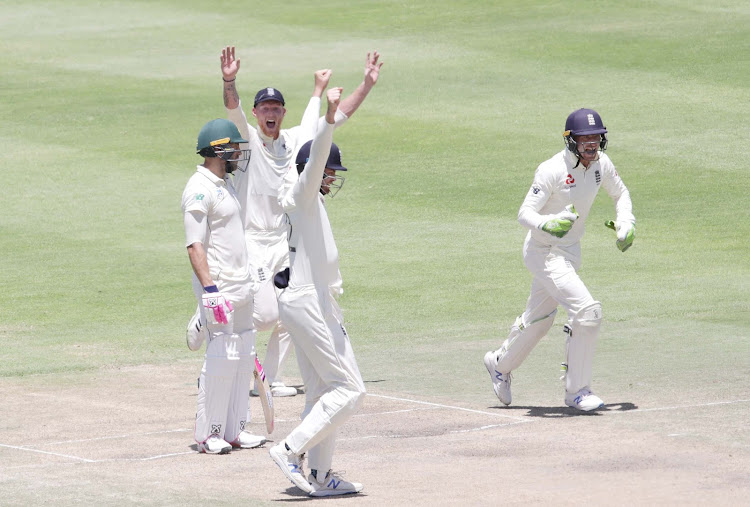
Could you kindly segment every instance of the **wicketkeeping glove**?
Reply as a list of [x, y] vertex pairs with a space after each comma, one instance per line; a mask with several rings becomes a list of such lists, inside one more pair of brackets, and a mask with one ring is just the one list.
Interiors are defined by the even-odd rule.
[[574, 222], [579, 217], [573, 205], [567, 205], [564, 211], [554, 216], [555, 217], [542, 224], [541, 229], [548, 233], [560, 238], [566, 235], [572, 227]]
[[225, 300], [224, 296], [220, 293], [215, 285], [204, 287], [205, 292], [202, 297], [202, 302], [207, 314], [210, 319], [213, 315], [212, 323], [217, 324], [227, 324], [228, 322], [227, 314], [233, 311], [233, 307], [229, 301]]
[[605, 226], [616, 231], [617, 237], [616, 246], [620, 251], [625, 252], [633, 243], [635, 232], [635, 226], [629, 222], [617, 222], [610, 220], [605, 222]]

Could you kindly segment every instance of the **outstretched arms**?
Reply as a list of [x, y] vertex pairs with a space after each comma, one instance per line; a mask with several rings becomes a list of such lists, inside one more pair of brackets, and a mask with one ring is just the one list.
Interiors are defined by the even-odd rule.
[[349, 118], [356, 111], [365, 99], [374, 85], [378, 82], [379, 73], [383, 63], [379, 61], [380, 55], [376, 50], [372, 53], [367, 53], [365, 70], [364, 71], [364, 78], [361, 84], [350, 95], [340, 102], [339, 110]]

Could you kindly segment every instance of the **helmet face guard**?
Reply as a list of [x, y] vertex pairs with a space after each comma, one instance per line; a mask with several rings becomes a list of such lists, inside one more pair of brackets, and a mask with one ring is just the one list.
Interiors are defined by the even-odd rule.
[[[250, 158], [251, 150], [247, 149], [232, 148], [227, 145], [218, 145], [209, 149], [213, 152], [215, 157], [217, 157], [227, 162], [227, 172], [230, 173], [234, 171], [235, 167], [244, 173], [247, 169]], [[231, 164], [236, 162], [236, 164]]]
[[[323, 195], [327, 195], [333, 198], [343, 186], [345, 181], [345, 177], [341, 175], [340, 176], [337, 172], [332, 175], [324, 174], [322, 183], [320, 191]], [[327, 188], [327, 192], [325, 191]]]

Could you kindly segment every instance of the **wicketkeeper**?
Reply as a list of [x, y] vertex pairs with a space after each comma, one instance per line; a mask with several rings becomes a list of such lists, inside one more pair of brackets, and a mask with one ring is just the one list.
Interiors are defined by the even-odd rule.
[[[278, 277], [277, 285], [285, 288], [279, 298], [279, 312], [282, 323], [289, 331], [296, 347], [298, 364], [306, 387], [306, 403], [301, 424], [294, 428], [286, 438], [270, 449], [270, 455], [284, 473], [298, 488], [312, 496], [326, 496], [357, 493], [363, 489], [362, 484], [347, 481], [331, 469], [337, 429], [357, 411], [365, 396], [365, 389], [343, 321], [342, 314], [335, 297], [340, 280], [338, 254], [325, 206], [325, 197], [341, 178], [335, 173], [347, 170], [341, 164], [340, 151], [332, 142], [335, 116], [342, 88], [332, 88], [327, 92], [328, 106], [326, 114], [313, 141], [302, 146], [297, 157], [300, 178], [279, 200], [290, 218], [290, 268], [288, 277]], [[302, 461], [308, 453], [311, 472], [306, 478]]]
[[564, 328], [566, 344], [565, 405], [584, 411], [595, 410], [604, 404], [591, 390], [593, 356], [602, 318], [602, 304], [593, 298], [577, 272], [581, 264], [580, 240], [584, 233], [586, 219], [600, 187], [604, 188], [615, 203], [616, 220], [606, 224], [616, 230], [617, 238], [616, 245], [623, 252], [633, 244], [635, 224], [630, 195], [609, 157], [603, 152], [607, 146], [607, 131], [598, 113], [590, 109], [580, 109], [568, 115], [564, 133], [565, 149], [538, 166], [533, 182], [519, 210], [518, 221], [529, 230], [523, 248], [524, 263], [534, 276], [525, 311], [515, 321], [506, 340], [498, 350], [487, 352], [483, 360], [492, 380], [495, 394], [505, 406], [511, 403], [511, 372], [520, 366], [532, 350], [551, 328], [559, 304], [567, 311], [568, 321]]

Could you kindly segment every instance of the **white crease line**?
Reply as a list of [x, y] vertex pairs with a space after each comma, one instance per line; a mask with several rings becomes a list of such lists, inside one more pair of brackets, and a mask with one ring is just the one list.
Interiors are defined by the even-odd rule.
[[94, 462], [98, 463], [111, 462], [136, 461], [146, 461], [164, 458], [192, 454], [200, 454], [196, 451], [185, 451], [187, 452], [172, 453], [160, 455], [138, 458], [118, 458], [97, 460]]
[[425, 408], [419, 408], [398, 410], [383, 412], [376, 412], [361, 414], [357, 414], [353, 417], [368, 417], [384, 415], [388, 415], [411, 412], [437, 410], [442, 407], [427, 407]]
[[17, 450], [34, 452], [49, 455], [73, 459], [89, 463], [93, 463], [97, 461], [69, 455], [64, 454], [45, 451], [24, 447], [14, 446], [4, 444], [0, 444], [0, 447], [4, 447]]
[[476, 414], [487, 415], [495, 417], [500, 417], [512, 419], [518, 421], [525, 421], [527, 420], [517, 417], [511, 416], [472, 409], [435, 403], [403, 398], [373, 394], [368, 393], [367, 397], [375, 397], [400, 401], [413, 403], [448, 409], [463, 411]]
[[[95, 441], [139, 437], [150, 435], [166, 434], [171, 433], [192, 431], [192, 429], [177, 429], [173, 430], [167, 430], [152, 432], [133, 434], [117, 435], [113, 436], [97, 437], [85, 439], [70, 440], [64, 441], [52, 442], [43, 444], [44, 446], [57, 445], [61, 445], [73, 443], [90, 442]], [[23, 449], [33, 449], [40, 446], [28, 446]]]

